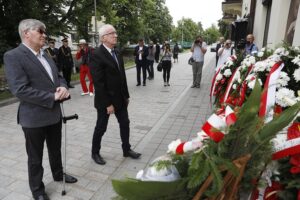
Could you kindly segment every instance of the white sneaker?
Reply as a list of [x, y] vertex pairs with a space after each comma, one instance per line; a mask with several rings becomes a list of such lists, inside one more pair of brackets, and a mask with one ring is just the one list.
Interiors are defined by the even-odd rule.
[[82, 92], [81, 95], [82, 96], [88, 95], [90, 93], [86, 92]]
[[90, 92], [89, 94], [91, 97], [94, 96], [94, 93]]

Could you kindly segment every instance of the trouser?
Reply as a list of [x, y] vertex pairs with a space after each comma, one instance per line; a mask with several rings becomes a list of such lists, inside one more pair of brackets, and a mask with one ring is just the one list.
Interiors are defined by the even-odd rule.
[[[96, 154], [100, 153], [102, 136], [103, 136], [107, 129], [108, 120], [110, 116], [107, 112], [106, 108], [104, 109], [97, 109], [97, 120], [96, 125], [94, 131], [92, 143], [92, 154]], [[129, 151], [131, 146], [129, 142], [129, 132], [130, 130], [129, 125], [130, 123], [128, 115], [127, 106], [122, 106], [122, 108], [118, 110], [115, 111], [115, 115], [119, 123], [120, 131], [120, 135], [122, 143], [122, 147], [124, 153], [125, 152]]]
[[[86, 65], [81, 65], [80, 68], [80, 81], [82, 88], [83, 92], [85, 93], [89, 92], [93, 93], [93, 82], [92, 77], [90, 73], [89, 67]], [[89, 89], [88, 91], [87, 85], [85, 79], [86, 76], [88, 76], [89, 82]]]
[[198, 86], [200, 86], [202, 74], [203, 62], [193, 62], [192, 66], [193, 72], [193, 85]]
[[43, 155], [44, 141], [46, 140], [48, 150], [48, 154], [52, 175], [54, 179], [58, 179], [62, 177], [63, 173], [62, 161], [61, 154], [61, 139], [62, 135], [61, 133], [62, 123], [60, 122], [56, 124], [43, 127], [35, 128], [28, 128], [22, 127], [25, 136], [26, 144], [26, 150], [28, 157], [28, 167], [29, 185], [32, 193], [34, 197], [38, 196], [45, 193], [45, 188], [43, 182], [42, 182], [44, 170], [42, 165]]
[[162, 61], [163, 75], [164, 82], [169, 82], [170, 76], [171, 66], [171, 64], [172, 66], [171, 61]]
[[154, 78], [154, 70], [153, 66], [154, 64], [154, 60], [146, 60], [148, 61], [147, 66], [147, 70], [150, 78]]
[[146, 64], [143, 62], [138, 62], [137, 64], [136, 62], [137, 76], [137, 83], [140, 84], [141, 84], [141, 79], [140, 74], [141, 76], [141, 71], [142, 69], [143, 80], [143, 84], [147, 83], [146, 82]]
[[63, 72], [63, 76], [66, 81], [68, 86], [70, 85], [71, 79], [72, 67], [63, 67], [62, 72]]

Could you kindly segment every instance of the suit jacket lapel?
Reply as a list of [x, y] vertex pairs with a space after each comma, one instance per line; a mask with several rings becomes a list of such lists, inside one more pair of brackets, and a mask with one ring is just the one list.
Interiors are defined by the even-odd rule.
[[38, 59], [27, 47], [22, 44], [20, 46], [23, 50], [25, 54], [26, 54], [28, 58], [34, 62], [47, 78], [54, 84], [52, 80], [46, 70], [42, 64]]
[[[111, 61], [114, 66], [115, 69], [119, 71], [120, 71], [117, 63], [114, 59], [109, 51], [102, 45], [101, 46], [103, 53], [104, 51], [105, 57], [106, 57]], [[118, 55], [117, 57], [117, 53], [116, 56], [118, 60], [118, 61], [120, 64], [119, 60]]]
[[[53, 81], [55, 84], [58, 83], [57, 68], [55, 65], [54, 61], [50, 58], [49, 57], [49, 56], [44, 53], [43, 56], [47, 61], [51, 69], [53, 78]], [[50, 79], [51, 79], [48, 73], [47, 74]]]

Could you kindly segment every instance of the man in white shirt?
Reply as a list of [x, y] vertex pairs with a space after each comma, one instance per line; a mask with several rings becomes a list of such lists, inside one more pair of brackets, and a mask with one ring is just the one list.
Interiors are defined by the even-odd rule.
[[207, 46], [205, 42], [203, 40], [202, 36], [197, 36], [195, 41], [191, 49], [192, 55], [192, 57], [194, 61], [192, 64], [193, 72], [193, 83], [191, 87], [192, 88], [200, 88], [201, 79], [202, 75], [202, 70], [204, 62], [204, 56], [207, 50]]

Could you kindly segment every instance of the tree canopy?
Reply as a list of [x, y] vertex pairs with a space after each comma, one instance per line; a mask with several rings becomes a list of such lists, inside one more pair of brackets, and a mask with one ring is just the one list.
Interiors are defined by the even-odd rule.
[[[177, 22], [178, 26], [172, 26], [172, 18], [167, 7], [165, 5], [165, 0], [96, 0], [96, 20], [105, 19], [103, 23], [109, 23], [115, 26], [118, 32], [119, 44], [122, 48], [128, 41], [136, 43], [139, 38], [143, 38], [147, 42], [151, 40], [160, 42], [161, 43], [166, 40], [181, 41], [193, 41], [196, 35], [202, 34], [203, 30], [201, 22], [194, 23], [190, 18], [183, 18]], [[78, 37], [88, 39], [92, 30], [91, 19], [94, 14], [94, 0], [4, 0], [0, 0], [0, 64], [2, 61], [4, 52], [15, 47], [21, 42], [17, 31], [19, 22], [23, 19], [30, 18], [38, 19], [45, 23], [47, 27], [47, 35], [54, 36], [63, 36], [67, 33], [71, 33], [75, 31]]]

